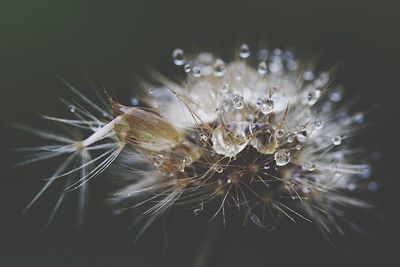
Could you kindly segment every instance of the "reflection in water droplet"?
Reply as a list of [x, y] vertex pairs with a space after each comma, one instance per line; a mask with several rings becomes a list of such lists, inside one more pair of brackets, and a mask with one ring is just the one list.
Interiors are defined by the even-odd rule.
[[178, 66], [180, 66], [184, 64], [185, 62], [185, 55], [183, 50], [179, 48], [177, 48], [173, 51], [172, 55], [174, 64]]
[[288, 164], [290, 162], [291, 158], [290, 151], [284, 150], [286, 149], [282, 149], [280, 150], [279, 150], [275, 153], [274, 158], [276, 162], [277, 166], [284, 166]]

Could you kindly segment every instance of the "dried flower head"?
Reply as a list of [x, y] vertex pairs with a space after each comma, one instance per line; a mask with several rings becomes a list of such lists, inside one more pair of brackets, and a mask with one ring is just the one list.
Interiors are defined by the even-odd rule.
[[[43, 189], [32, 203], [39, 197], [50, 184], [62, 177], [68, 177], [65, 188], [86, 190], [86, 182], [106, 169], [122, 151], [119, 162], [111, 172], [113, 179], [123, 184], [123, 188], [113, 195], [113, 202], [121, 209], [142, 206], [147, 207], [143, 214], [148, 219], [146, 226], [172, 206], [181, 205], [192, 208], [196, 215], [210, 209], [214, 217], [221, 213], [224, 222], [228, 213], [236, 210], [242, 214], [245, 222], [249, 221], [263, 228], [274, 228], [281, 217], [287, 217], [294, 221], [298, 218], [314, 222], [323, 231], [329, 233], [333, 230], [342, 231], [337, 221], [345, 220], [344, 213], [347, 207], [368, 208], [368, 204], [353, 197], [350, 191], [367, 188], [362, 177], [368, 176], [370, 170], [368, 165], [362, 161], [362, 150], [351, 147], [349, 141], [355, 131], [360, 128], [365, 118], [362, 111], [349, 116], [346, 112], [347, 106], [338, 106], [342, 96], [341, 88], [331, 86], [331, 75], [329, 71], [317, 73], [311, 64], [297, 60], [291, 51], [278, 49], [271, 50], [261, 49], [256, 56], [250, 57], [251, 51], [245, 44], [240, 47], [237, 59], [228, 63], [210, 53], [202, 53], [193, 57], [187, 57], [182, 49], [174, 49], [173, 54], [174, 64], [181, 67], [187, 78], [177, 83], [155, 74], [161, 86], [153, 86], [140, 98], [132, 99], [133, 108], [111, 101], [108, 109], [101, 108], [64, 81], [86, 103], [93, 113], [79, 106], [68, 104], [76, 119], [45, 118], [92, 133], [85, 139], [74, 139], [55, 133], [35, 131], [39, 135], [60, 144], [37, 148], [38, 152], [29, 162], [66, 154], [67, 158], [49, 179]], [[103, 117], [107, 122], [97, 118], [95, 113]]]

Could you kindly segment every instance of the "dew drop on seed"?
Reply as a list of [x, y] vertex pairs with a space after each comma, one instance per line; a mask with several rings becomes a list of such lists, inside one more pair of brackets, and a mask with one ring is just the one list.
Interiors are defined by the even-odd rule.
[[379, 186], [377, 182], [372, 182], [368, 184], [368, 190], [372, 192], [375, 192], [379, 190]]
[[184, 165], [187, 165], [191, 163], [192, 162], [192, 158], [190, 157], [183, 157], [185, 158], [181, 158], [183, 159], [181, 160]]
[[223, 167], [219, 165], [217, 165], [214, 167], [214, 171], [216, 171], [218, 173], [222, 173], [223, 171]]
[[279, 150], [275, 153], [274, 158], [276, 162], [277, 166], [284, 166], [288, 164], [290, 162], [291, 158], [290, 151], [288, 151], [284, 149], [280, 150]]
[[315, 104], [318, 100], [320, 96], [321, 92], [320, 90], [313, 90], [309, 92], [308, 91], [307, 98], [307, 104], [311, 106]]
[[249, 57], [250, 55], [250, 49], [248, 45], [246, 44], [242, 44], [240, 47], [240, 51], [239, 53], [240, 57], [244, 59]]
[[297, 144], [295, 147], [295, 149], [299, 151], [301, 149], [301, 145]]
[[232, 101], [233, 107], [238, 110], [243, 109], [244, 105], [244, 100], [242, 96], [238, 95], [234, 95]]
[[196, 66], [195, 65], [192, 69], [193, 76], [196, 77], [200, 77], [202, 73], [201, 74], [201, 70], [200, 67]]
[[199, 134], [202, 141], [206, 142], [208, 139], [207, 135], [203, 133], [201, 133]]
[[311, 71], [305, 71], [303, 75], [303, 79], [307, 81], [312, 81], [314, 78], [314, 73]]
[[184, 64], [185, 62], [185, 55], [183, 50], [179, 48], [175, 48], [177, 49], [174, 49], [173, 54], [172, 52], [173, 61], [175, 65], [180, 66]]
[[362, 112], [357, 112], [353, 117], [354, 122], [355, 122], [359, 124], [363, 123], [364, 121], [364, 113]]
[[69, 110], [72, 114], [73, 113], [76, 111], [76, 107], [73, 105], [69, 105]]
[[320, 120], [316, 120], [314, 124], [314, 128], [317, 130], [319, 130], [323, 128], [323, 122]]
[[291, 135], [288, 136], [287, 141], [288, 143], [292, 143], [294, 140], [295, 136], [291, 134]]
[[329, 96], [329, 100], [333, 102], [340, 102], [342, 98], [342, 91], [339, 89], [334, 89], [334, 90], [330, 92]]
[[332, 143], [336, 146], [340, 145], [342, 143], [342, 139], [341, 136], [337, 136], [332, 139]]
[[221, 59], [217, 59], [214, 65], [214, 72], [215, 76], [220, 77], [224, 75], [225, 73], [225, 64], [223, 60]]
[[314, 165], [316, 164], [310, 161], [309, 161], [303, 164], [302, 165], [302, 169], [305, 170], [310, 171], [314, 171], [316, 166]]
[[261, 75], [265, 75], [267, 71], [267, 65], [265, 61], [263, 61], [259, 63], [258, 69], [258, 73]]
[[271, 169], [271, 165], [270, 167], [269, 163], [266, 163], [263, 168], [266, 170]]
[[296, 139], [300, 142], [302, 143], [303, 142], [306, 140], [306, 133], [307, 132], [303, 131], [301, 132], [296, 135]]
[[185, 64], [184, 66], [184, 70], [186, 73], [190, 73], [192, 70], [192, 68], [190, 64]]
[[283, 137], [285, 132], [284, 131], [283, 129], [278, 129], [276, 132], [276, 137], [278, 138], [282, 138]]
[[132, 106], [138, 106], [139, 104], [139, 100], [138, 99], [133, 97], [132, 99], [131, 97], [131, 102]]
[[266, 115], [267, 114], [271, 113], [274, 107], [274, 100], [270, 98], [265, 98], [263, 102], [260, 107], [260, 111], [264, 114]]

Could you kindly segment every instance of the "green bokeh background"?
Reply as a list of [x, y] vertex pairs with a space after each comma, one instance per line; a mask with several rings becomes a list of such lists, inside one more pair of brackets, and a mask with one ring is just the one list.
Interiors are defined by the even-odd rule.
[[[89, 76], [100, 91], [105, 87], [124, 101], [134, 94], [141, 76], [146, 78], [146, 68], [151, 67], [168, 76], [176, 72], [171, 62], [171, 51], [178, 46], [190, 51], [211, 50], [228, 56], [239, 43], [246, 42], [254, 47], [263, 43], [271, 47], [293, 46], [303, 54], [318, 56], [325, 67], [340, 62], [336, 81], [348, 88], [348, 95], [361, 97], [360, 107], [369, 109], [379, 105], [371, 117], [372, 126], [360, 137], [359, 142], [381, 151], [385, 159], [377, 166], [376, 176], [382, 180], [382, 189], [374, 196], [385, 219], [384, 223], [365, 223], [374, 235], [370, 239], [349, 233], [346, 243], [333, 247], [312, 227], [302, 223], [298, 226], [287, 225], [272, 233], [264, 233], [254, 227], [240, 228], [235, 225], [227, 226], [228, 236], [215, 266], [378, 266], [393, 266], [395, 246], [390, 244], [397, 235], [395, 221], [397, 213], [395, 184], [398, 175], [394, 168], [397, 162], [396, 149], [399, 143], [396, 127], [398, 112], [399, 87], [400, 7], [396, 1], [363, 1], [359, 0], [337, 1], [297, 1], [293, 0], [261, 1], [250, 0], [212, 1], [101, 1], [0, 1], [0, 72], [1, 168], [0, 266], [190, 266], [210, 226], [205, 218], [194, 218], [191, 212], [174, 212], [168, 222], [161, 221], [149, 230], [137, 245], [133, 244], [134, 235], [126, 231], [130, 216], [113, 217], [101, 204], [109, 186], [105, 179], [98, 179], [92, 183], [88, 219], [85, 229], [78, 230], [74, 227], [76, 211], [72, 196], [57, 216], [52, 227], [46, 230], [42, 229], [58, 191], [52, 190], [25, 215], [20, 212], [41, 186], [40, 179], [50, 172], [47, 164], [19, 169], [9, 169], [10, 164], [18, 160], [18, 156], [8, 152], [10, 148], [36, 143], [36, 139], [10, 128], [8, 123], [19, 122], [41, 126], [37, 113], [65, 114], [64, 108], [58, 98], [71, 96], [53, 73], [58, 72], [84, 92], [90, 87], [85, 75]], [[168, 249], [164, 250], [166, 232], [169, 238]]]

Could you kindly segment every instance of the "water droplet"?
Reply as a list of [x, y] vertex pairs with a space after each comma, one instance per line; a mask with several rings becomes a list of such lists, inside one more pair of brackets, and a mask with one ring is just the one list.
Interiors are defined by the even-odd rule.
[[238, 110], [243, 109], [244, 105], [244, 100], [242, 96], [238, 95], [234, 95], [232, 101], [233, 107]]
[[136, 98], [131, 98], [131, 102], [132, 106], [138, 106], [139, 104], [139, 100]]
[[192, 68], [190, 64], [185, 64], [184, 66], [184, 70], [186, 73], [190, 73], [192, 70]]
[[277, 166], [284, 166], [288, 164], [290, 162], [291, 158], [290, 151], [284, 150], [286, 149], [282, 149], [280, 150], [279, 150], [275, 153], [274, 158], [276, 162]]
[[223, 60], [221, 59], [217, 59], [214, 65], [214, 72], [215, 76], [221, 77], [222, 76], [225, 74], [225, 64]]
[[294, 141], [295, 137], [292, 133], [291, 135], [288, 136], [287, 141], [288, 143], [292, 143]]
[[76, 111], [76, 107], [73, 105], [69, 105], [69, 107], [68, 107], [70, 112], [73, 113]]
[[357, 188], [356, 184], [352, 183], [348, 185], [347, 188], [348, 190], [353, 191]]
[[196, 66], [195, 65], [192, 69], [193, 76], [196, 77], [200, 77], [202, 73], [200, 67]]
[[185, 62], [185, 55], [183, 50], [179, 48], [177, 48], [173, 51], [172, 55], [174, 64], [178, 66], [180, 66], [184, 64]]
[[314, 127], [317, 131], [318, 130], [322, 129], [324, 125], [322, 121], [320, 120], [316, 120], [314, 123]]
[[314, 165], [316, 164], [311, 161], [309, 161], [307, 162], [302, 165], [302, 169], [305, 170], [310, 171], [314, 171], [316, 166]]
[[358, 112], [353, 116], [353, 119], [356, 123], [360, 124], [364, 122], [364, 113], [362, 112]]
[[332, 139], [332, 143], [336, 146], [340, 145], [342, 143], [342, 139], [341, 136], [337, 136]]
[[205, 133], [201, 133], [199, 134], [202, 141], [206, 142], [208, 139], [207, 135]]
[[247, 144], [247, 140], [245, 134], [245, 130], [247, 123], [238, 122], [229, 124], [225, 127], [221, 126], [213, 130], [212, 134], [211, 139], [213, 145], [213, 149], [216, 153], [224, 155], [228, 157], [232, 157], [236, 156], [239, 152], [243, 150]]
[[296, 139], [300, 142], [304, 142], [306, 140], [307, 132], [304, 130], [300, 132], [296, 135]]
[[299, 151], [301, 149], [301, 145], [297, 144], [295, 147], [295, 149]]
[[305, 71], [303, 75], [304, 80], [308, 81], [312, 81], [314, 78], [314, 74], [313, 72], [309, 70], [310, 71]]
[[372, 182], [368, 184], [368, 190], [372, 192], [375, 192], [379, 190], [379, 186], [377, 182]]
[[148, 91], [149, 94], [153, 94], [154, 93], [154, 89], [153, 88], [149, 88]]
[[183, 160], [181, 160], [184, 165], [188, 165], [192, 162], [192, 158], [187, 156], [185, 157], [181, 159]]
[[223, 167], [219, 165], [217, 165], [214, 167], [214, 171], [216, 171], [218, 173], [222, 173], [223, 171]]
[[264, 114], [268, 114], [271, 113], [274, 108], [274, 100], [270, 98], [267, 98], [263, 100], [263, 102], [260, 107], [260, 111]]
[[315, 104], [318, 100], [320, 96], [321, 92], [320, 90], [312, 90], [308, 92], [307, 97], [307, 104], [311, 106]]
[[261, 75], [265, 75], [267, 71], [267, 65], [265, 61], [263, 61], [259, 63], [258, 69], [258, 73]]
[[239, 53], [240, 57], [244, 59], [249, 57], [250, 55], [250, 49], [248, 45], [246, 44], [242, 44], [240, 48], [240, 52]]
[[278, 129], [276, 132], [275, 136], [278, 138], [282, 138], [283, 137], [285, 133], [283, 129]]
[[334, 176], [336, 177], [340, 177], [342, 174], [340, 170], [336, 169], [334, 172]]
[[329, 97], [330, 101], [335, 102], [340, 102], [342, 98], [342, 91], [339, 89], [334, 89], [329, 95]]
[[266, 163], [263, 168], [266, 170], [271, 169], [271, 165], [270, 167], [269, 163]]

